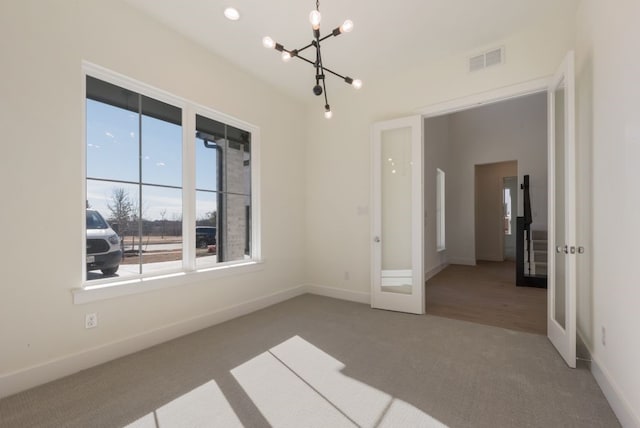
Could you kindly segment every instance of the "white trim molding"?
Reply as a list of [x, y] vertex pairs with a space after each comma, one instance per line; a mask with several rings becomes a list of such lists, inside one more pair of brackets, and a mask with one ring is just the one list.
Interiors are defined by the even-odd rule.
[[628, 428], [640, 427], [640, 417], [631, 405], [626, 399], [622, 392], [603, 365], [592, 354], [591, 371], [593, 375], [622, 426]]
[[463, 265], [472, 266], [476, 266], [476, 259], [474, 258], [450, 258], [448, 261], [449, 264]]
[[177, 272], [164, 275], [142, 278], [125, 279], [119, 282], [100, 284], [83, 288], [72, 288], [73, 304], [82, 304], [141, 293], [184, 285], [190, 282], [199, 282], [234, 275], [239, 275], [263, 270], [263, 262], [253, 261], [248, 261], [244, 263], [236, 263], [214, 266], [210, 268], [187, 272]]
[[306, 293], [306, 286], [298, 286], [215, 310], [211, 312], [145, 332], [140, 334], [61, 357], [30, 367], [13, 372], [0, 375], [0, 399], [25, 390], [78, 372], [89, 368], [142, 350], [150, 347], [247, 314], [290, 299]]
[[359, 303], [370, 304], [371, 300], [371, 296], [370, 292], [350, 290], [342, 288], [330, 287], [322, 285], [310, 284], [306, 284], [306, 293], [317, 295], [355, 302]]
[[433, 268], [426, 272], [425, 277], [425, 282], [432, 278], [439, 273], [449, 266], [449, 265], [448, 261], [447, 263], [443, 263]]
[[475, 94], [438, 103], [417, 109], [416, 113], [420, 114], [425, 118], [443, 115], [473, 108], [527, 95], [546, 91], [550, 77], [549, 76], [499, 88]]

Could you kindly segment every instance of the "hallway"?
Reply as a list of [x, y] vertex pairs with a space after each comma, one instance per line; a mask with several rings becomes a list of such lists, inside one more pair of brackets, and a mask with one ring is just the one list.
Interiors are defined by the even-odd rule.
[[500, 262], [479, 261], [477, 266], [451, 265], [426, 282], [426, 314], [462, 320], [525, 332], [546, 335], [547, 329], [546, 311], [547, 299], [547, 289], [515, 286], [515, 263], [510, 261]]

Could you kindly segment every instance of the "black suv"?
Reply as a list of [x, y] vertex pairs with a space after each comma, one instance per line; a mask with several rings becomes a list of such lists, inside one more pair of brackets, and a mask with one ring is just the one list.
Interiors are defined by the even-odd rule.
[[216, 227], [208, 226], [196, 226], [196, 244], [197, 248], [206, 248], [210, 245], [216, 245], [216, 231], [217, 231]]

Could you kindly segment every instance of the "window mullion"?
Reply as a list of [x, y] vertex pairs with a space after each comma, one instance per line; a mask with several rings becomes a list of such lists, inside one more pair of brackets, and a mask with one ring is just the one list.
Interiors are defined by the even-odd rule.
[[193, 271], [196, 267], [195, 256], [196, 258], [195, 227], [196, 220], [195, 173], [195, 147], [194, 149], [196, 131], [195, 116], [195, 111], [190, 107], [185, 107], [183, 111], [182, 119], [183, 123], [183, 223], [183, 269], [187, 271]]
[[143, 219], [142, 212], [143, 202], [142, 183], [143, 179], [142, 166], [143, 151], [142, 146], [142, 96], [138, 93], [138, 168], [138, 214], [137, 212], [138, 219], [138, 250], [139, 270], [139, 274], [143, 274], [143, 259], [142, 248], [143, 226]]

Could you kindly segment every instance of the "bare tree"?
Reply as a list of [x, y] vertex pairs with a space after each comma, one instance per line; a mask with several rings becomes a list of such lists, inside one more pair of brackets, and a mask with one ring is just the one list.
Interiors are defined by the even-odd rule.
[[180, 236], [182, 233], [182, 214], [178, 215], [177, 213], [173, 213], [172, 216], [172, 232], [173, 236]]
[[166, 209], [162, 209], [159, 213], [161, 218], [161, 238], [164, 239], [165, 229], [165, 223], [167, 211]]
[[134, 206], [128, 193], [125, 189], [120, 187], [120, 188], [112, 188], [111, 203], [106, 204], [111, 214], [111, 222], [118, 224], [118, 231], [121, 237], [125, 236], [128, 230], [129, 221], [132, 217]]

